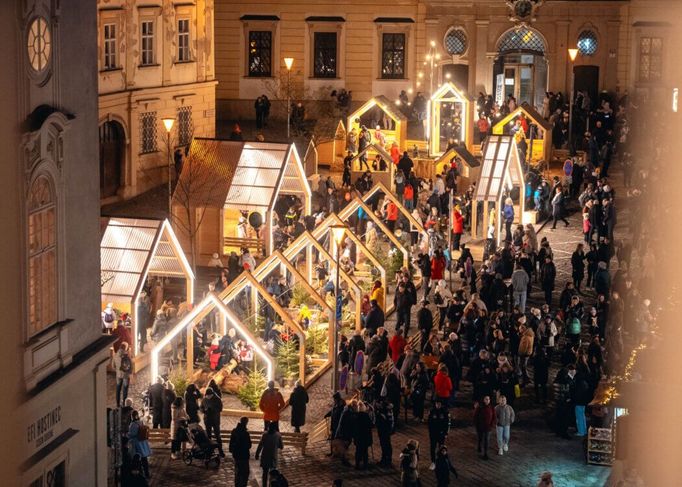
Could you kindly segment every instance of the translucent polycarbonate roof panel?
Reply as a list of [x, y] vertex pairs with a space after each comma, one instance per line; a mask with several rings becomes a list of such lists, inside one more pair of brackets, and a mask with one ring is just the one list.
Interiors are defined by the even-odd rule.
[[510, 152], [516, 148], [510, 136], [490, 135], [487, 140], [485, 150], [485, 155], [476, 195], [478, 200], [496, 201], [500, 195], [504, 188], [503, 184], [506, 178], [510, 177], [513, 184], [519, 184], [518, 169], [511, 169], [510, 166], [519, 162], [509, 160], [514, 156]]

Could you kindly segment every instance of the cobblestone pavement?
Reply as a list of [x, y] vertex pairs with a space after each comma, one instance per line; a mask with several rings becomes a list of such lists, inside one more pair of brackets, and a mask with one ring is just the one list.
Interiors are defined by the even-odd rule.
[[[512, 427], [510, 451], [503, 456], [496, 455], [494, 431], [491, 436], [491, 459], [487, 461], [480, 460], [475, 450], [476, 436], [471, 421], [471, 393], [467, 383], [463, 382], [456, 408], [452, 408], [453, 426], [447, 440], [451, 458], [459, 473], [459, 480], [453, 480], [451, 485], [500, 487], [533, 486], [537, 484], [539, 474], [546, 470], [553, 472], [556, 487], [604, 486], [610, 472], [609, 468], [586, 465], [583, 442], [579, 439], [564, 440], [555, 436], [546, 424], [551, 412], [534, 405], [528, 389], [516, 403], [517, 421]], [[400, 486], [400, 476], [397, 468], [391, 469], [373, 466], [364, 472], [341, 466], [339, 462], [326, 456], [329, 447], [324, 434], [320, 434], [323, 415], [329, 408], [329, 372], [314, 384], [309, 391], [310, 399], [306, 426], [302, 429], [311, 433], [306, 456], [302, 456], [298, 450], [287, 447], [281, 455], [280, 467], [292, 486], [331, 487], [333, 479], [342, 478], [345, 486]], [[169, 450], [157, 447], [151, 460], [152, 486], [182, 486], [233, 485], [233, 462], [227, 457], [218, 470], [208, 470], [201, 466], [186, 466], [180, 461], [170, 461]], [[539, 238], [547, 236], [554, 251], [557, 270], [557, 286], [554, 298], [555, 304], [565, 281], [571, 277], [570, 257], [577, 243], [582, 241], [580, 213], [575, 211], [569, 218], [570, 226], [551, 230], [549, 225], [539, 227]], [[406, 424], [401, 412], [400, 427], [392, 438], [394, 466], [398, 466], [398, 456], [408, 439], [415, 438], [421, 443], [420, 472], [423, 486], [436, 486], [434, 474], [429, 469], [428, 436], [427, 427], [410, 418]], [[618, 225], [616, 229], [616, 239], [628, 231], [628, 209], [622, 188], [618, 200]], [[141, 389], [149, 382], [142, 372], [131, 388], [131, 396], [137, 402]], [[252, 459], [250, 487], [259, 487], [261, 470], [256, 461]], [[536, 285], [528, 304], [539, 304], [544, 297]], [[283, 411], [282, 428], [289, 431], [289, 409]], [[618, 192], [621, 179], [617, 169], [612, 176], [612, 183]], [[380, 459], [380, 449], [375, 435], [375, 447], [369, 459]], [[235, 418], [223, 418], [223, 429], [233, 428]], [[261, 430], [262, 422], [252, 419], [248, 427], [253, 430]], [[585, 296], [586, 305], [591, 305], [595, 295], [588, 291]], [[110, 403], [113, 403], [113, 379], [110, 378]], [[392, 331], [394, 327], [394, 318], [390, 318], [386, 327]]]

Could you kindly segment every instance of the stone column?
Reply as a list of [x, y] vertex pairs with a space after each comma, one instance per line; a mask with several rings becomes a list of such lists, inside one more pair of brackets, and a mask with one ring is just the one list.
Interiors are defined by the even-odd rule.
[[572, 47], [569, 38], [569, 26], [570, 22], [567, 20], [558, 20], [556, 23], [556, 40], [554, 46], [548, 46], [549, 56], [547, 56], [549, 77], [549, 83], [550, 91], [560, 91], [567, 94], [570, 89], [570, 78], [571, 74], [569, 65], [570, 61], [568, 57], [567, 48]]
[[604, 73], [600, 73], [601, 83], [599, 87], [600, 90], [615, 90], [618, 84], [618, 59], [617, 55], [619, 46], [619, 37], [620, 21], [616, 20], [608, 20], [607, 25], [606, 39], [605, 46], [606, 50], [605, 69]]
[[492, 94], [492, 64], [493, 60], [487, 56], [488, 50], [488, 38], [489, 20], [475, 20], [476, 27], [474, 48], [475, 48], [474, 54], [470, 56], [475, 72], [474, 89], [471, 93], [476, 93], [482, 91], [487, 94]]

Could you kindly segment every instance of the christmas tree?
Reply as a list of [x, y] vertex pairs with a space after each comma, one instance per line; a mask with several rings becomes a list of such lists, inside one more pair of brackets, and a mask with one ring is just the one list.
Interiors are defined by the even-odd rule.
[[267, 380], [262, 370], [253, 369], [249, 374], [247, 378], [247, 382], [238, 390], [238, 397], [245, 406], [249, 407], [249, 409], [254, 411], [257, 409], [261, 396], [267, 385]]
[[287, 340], [282, 342], [278, 349], [277, 354], [278, 370], [281, 376], [285, 379], [290, 380], [298, 377], [299, 369], [299, 353], [297, 341], [292, 336]]

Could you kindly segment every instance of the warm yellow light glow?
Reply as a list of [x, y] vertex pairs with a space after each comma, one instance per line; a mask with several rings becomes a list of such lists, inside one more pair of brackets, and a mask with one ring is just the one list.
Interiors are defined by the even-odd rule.
[[427, 60], [431, 60], [431, 55], [429, 54], [426, 55], [426, 60], [429, 61]]
[[421, 84], [418, 80], [416, 83], [416, 87], [418, 88], [422, 85]]
[[408, 94], [412, 94], [413, 93], [413, 89], [411, 88], [410, 87], [407, 91]]
[[435, 56], [436, 60], [440, 60], [441, 56], [440, 53], [437, 53]]
[[175, 120], [174, 118], [163, 118], [162, 121], [167, 132], [170, 133], [173, 127]]
[[423, 78], [424, 75], [423, 72], [419, 72], [418, 75], [419, 78]]
[[287, 70], [291, 70], [293, 65], [294, 59], [290, 57], [286, 57], [288, 58], [284, 58], [284, 62], [287, 69]]
[[446, 73], [445, 76], [445, 78], [449, 80], [451, 77], [451, 73]]
[[578, 53], [578, 49], [576, 48], [569, 48], [568, 51], [569, 57], [572, 63], [573, 62], [574, 62], [577, 57]]
[[346, 227], [344, 226], [331, 226], [332, 235], [334, 240], [337, 245], [341, 245], [343, 241], [345, 235]]
[[401, 104], [401, 102], [398, 98], [396, 101], [395, 99], [395, 104], [398, 106], [402, 105]]

